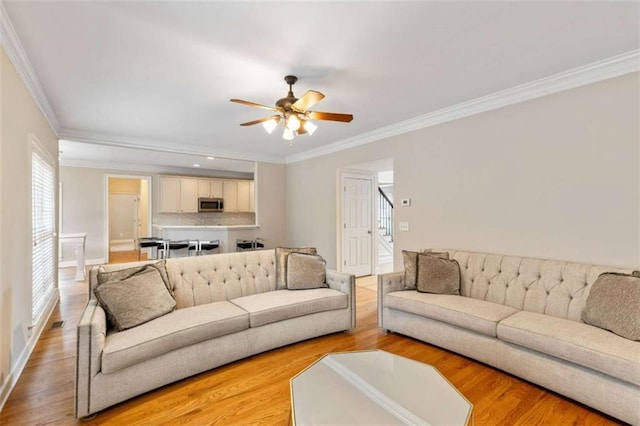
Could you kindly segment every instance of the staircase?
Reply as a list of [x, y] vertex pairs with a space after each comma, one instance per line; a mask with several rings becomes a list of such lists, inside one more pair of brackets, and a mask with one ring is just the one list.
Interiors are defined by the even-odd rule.
[[378, 187], [379, 194], [378, 211], [378, 265], [389, 264], [393, 262], [393, 211], [394, 207], [393, 203], [380, 187]]

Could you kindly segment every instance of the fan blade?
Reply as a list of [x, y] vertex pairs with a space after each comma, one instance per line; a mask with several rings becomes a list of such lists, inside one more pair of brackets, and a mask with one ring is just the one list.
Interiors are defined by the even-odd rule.
[[251, 102], [238, 99], [230, 99], [230, 101], [248, 106], [260, 108], [272, 111], [277, 111], [276, 107], [271, 107]]
[[280, 120], [280, 116], [276, 115], [274, 116], [267, 117], [249, 122], [241, 123], [240, 126], [249, 126], [262, 123], [273, 119], [277, 122]]
[[353, 115], [349, 114], [334, 113], [326, 112], [308, 112], [307, 115], [309, 118], [319, 120], [335, 121], [344, 122], [351, 122], [353, 119]]
[[300, 98], [296, 102], [292, 104], [292, 109], [302, 112], [307, 111], [311, 107], [320, 101], [325, 97], [322, 93], [315, 91], [309, 90]]

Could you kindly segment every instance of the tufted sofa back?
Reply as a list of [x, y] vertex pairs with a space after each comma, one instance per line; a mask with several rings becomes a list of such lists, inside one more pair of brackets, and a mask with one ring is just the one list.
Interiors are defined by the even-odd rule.
[[577, 321], [581, 321], [581, 314], [592, 284], [602, 272], [617, 272], [630, 273], [631, 270], [549, 260], [492, 254], [445, 250], [438, 251], [449, 251], [450, 257], [459, 263], [461, 274], [461, 295], [510, 306], [517, 309], [545, 314]]
[[168, 259], [166, 265], [169, 280], [173, 287], [177, 309], [214, 302], [228, 300], [239, 297], [276, 290], [275, 257], [275, 250], [252, 251]]

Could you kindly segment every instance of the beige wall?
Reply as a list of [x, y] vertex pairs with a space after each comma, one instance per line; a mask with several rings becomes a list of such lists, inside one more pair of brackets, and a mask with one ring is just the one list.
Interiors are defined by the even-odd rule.
[[286, 195], [285, 191], [286, 185], [286, 166], [282, 164], [262, 163], [258, 162], [256, 166], [256, 183], [257, 223], [261, 226], [257, 235], [264, 239], [266, 247], [271, 248], [284, 245], [287, 241], [286, 234]]
[[[60, 180], [62, 184], [62, 232], [66, 233], [87, 232], [86, 247], [86, 259], [91, 263], [102, 263], [107, 257], [106, 249], [105, 232], [107, 208], [106, 199], [106, 176], [122, 174], [122, 172], [105, 169], [74, 167], [60, 167]], [[71, 261], [75, 259], [72, 247], [63, 247], [62, 261]], [[135, 183], [135, 193], [139, 188], [139, 184]], [[134, 177], [137, 173], [126, 172]], [[148, 175], [138, 174], [141, 178]]]
[[58, 143], [57, 139], [4, 51], [0, 48], [0, 242], [0, 325], [0, 402], [4, 397], [9, 385], [35, 343], [28, 328], [31, 324], [31, 178], [30, 173], [31, 165], [30, 135], [34, 136], [57, 162]]
[[[640, 266], [640, 187], [639, 72], [536, 99], [306, 161], [290, 164], [287, 169], [287, 220], [289, 243], [293, 245], [316, 245], [331, 267], [336, 267], [336, 169], [353, 164], [393, 157], [395, 199], [412, 198], [412, 206], [395, 208], [395, 270], [401, 269], [400, 250], [428, 247], [454, 248], [634, 267]], [[410, 232], [398, 232], [398, 221], [409, 221]]]

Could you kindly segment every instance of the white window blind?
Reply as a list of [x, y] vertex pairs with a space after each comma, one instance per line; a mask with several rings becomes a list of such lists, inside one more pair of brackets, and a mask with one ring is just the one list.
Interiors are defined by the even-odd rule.
[[54, 280], [55, 274], [54, 251], [55, 229], [54, 169], [51, 161], [47, 161], [47, 156], [40, 152], [36, 143], [33, 143], [32, 158], [32, 284], [32, 318], [34, 324], [38, 321], [55, 290], [55, 284]]

